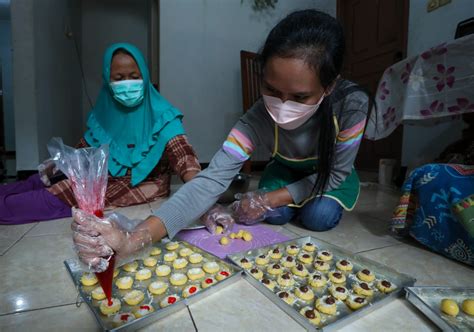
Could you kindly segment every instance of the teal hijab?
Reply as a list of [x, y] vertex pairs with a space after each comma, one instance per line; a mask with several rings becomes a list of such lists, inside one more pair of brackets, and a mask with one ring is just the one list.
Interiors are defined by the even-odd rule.
[[[109, 144], [109, 174], [119, 177], [126, 175], [127, 171], [131, 170], [131, 183], [133, 187], [143, 181], [156, 166], [161, 158], [168, 141], [177, 135], [184, 134], [184, 129], [181, 122], [183, 115], [160, 95], [150, 82], [148, 69], [142, 54], [135, 46], [127, 43], [118, 43], [110, 46], [106, 51], [103, 58], [103, 84], [98, 98], [95, 105], [89, 114], [87, 122], [87, 130], [84, 137], [88, 144], [93, 147], [98, 147], [103, 144]], [[112, 90], [109, 85], [110, 81], [110, 71], [112, 56], [117, 49], [124, 49], [132, 55], [139, 67], [144, 83], [144, 97], [141, 103], [133, 107], [125, 107], [113, 98]]]

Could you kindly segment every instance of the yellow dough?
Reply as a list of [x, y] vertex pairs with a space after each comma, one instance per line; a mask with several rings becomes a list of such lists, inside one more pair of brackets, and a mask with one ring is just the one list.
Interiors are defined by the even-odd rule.
[[375, 278], [375, 276], [371, 271], [367, 269], [363, 269], [357, 273], [357, 277], [362, 281], [368, 282], [372, 282]]
[[262, 284], [269, 289], [273, 291], [276, 285], [274, 281], [266, 278], [265, 278], [261, 280]]
[[119, 269], [115, 269], [113, 274], [113, 278], [116, 278], [119, 274]]
[[324, 275], [319, 272], [314, 272], [313, 274], [309, 276], [309, 280], [311, 287], [316, 288], [324, 287], [327, 283], [327, 279]]
[[333, 271], [328, 273], [328, 277], [331, 282], [337, 284], [345, 283], [346, 279], [345, 275], [338, 271]]
[[150, 283], [150, 285], [148, 287], [149, 292], [155, 295], [160, 295], [164, 293], [165, 293], [168, 288], [168, 286], [165, 282], [161, 281], [157, 281]]
[[179, 251], [179, 255], [182, 257], [187, 257], [193, 254], [193, 251], [191, 249], [187, 248], [184, 248]]
[[329, 289], [330, 294], [334, 296], [336, 298], [342, 301], [346, 300], [349, 294], [349, 292], [345, 287], [338, 285], [332, 285]]
[[136, 271], [135, 279], [141, 281], [146, 280], [151, 278], [152, 274], [151, 270], [150, 270], [146, 268], [142, 269], [137, 272]]
[[277, 278], [277, 283], [282, 287], [291, 287], [295, 284], [295, 280], [294, 279], [290, 273], [284, 273]]
[[463, 312], [467, 314], [467, 315], [474, 316], [474, 299], [465, 299], [462, 304], [462, 308]]
[[102, 314], [106, 316], [111, 315], [116, 313], [121, 309], [121, 305], [120, 300], [117, 299], [117, 298], [113, 298], [111, 299], [112, 303], [109, 307], [108, 302], [108, 300], [102, 300], [99, 307]]
[[365, 282], [359, 282], [361, 283], [356, 283], [353, 285], [353, 289], [356, 294], [369, 297], [373, 295], [373, 289], [371, 289], [369, 285]]
[[330, 315], [334, 315], [336, 312], [336, 300], [334, 297], [325, 295], [327, 296], [320, 297], [316, 302], [316, 308], [319, 312]]
[[245, 257], [240, 260], [240, 266], [245, 269], [250, 269], [252, 267], [252, 263], [246, 258]]
[[236, 239], [236, 235], [238, 234], [234, 233], [230, 233], [229, 236], [229, 238], [234, 239]]
[[154, 308], [152, 306], [148, 305], [141, 305], [143, 306], [139, 306], [139, 308], [134, 311], [134, 314], [136, 318], [140, 318], [147, 315], [152, 312], [154, 312]]
[[283, 255], [283, 254], [279, 248], [275, 248], [275, 249], [269, 251], [270, 258], [275, 259], [280, 259]]
[[198, 264], [198, 263], [202, 262], [203, 258], [204, 257], [200, 254], [198, 253], [194, 253], [190, 255], [189, 258], [190, 263], [194, 264]]
[[295, 295], [301, 299], [308, 302], [314, 299], [314, 293], [309, 287], [305, 286], [301, 286], [301, 287], [295, 289]]
[[381, 292], [385, 293], [389, 293], [395, 289], [396, 289], [396, 286], [392, 283], [386, 280], [379, 280], [376, 285], [376, 286]]
[[188, 264], [188, 261], [186, 259], [182, 258], [177, 258], [173, 263], [174, 270], [175, 269], [181, 269], [185, 268]]
[[216, 262], [212, 261], [204, 263], [203, 268], [203, 269], [206, 273], [213, 274], [219, 271], [219, 266]]
[[165, 262], [170, 262], [174, 261], [177, 257], [177, 256], [176, 252], [169, 252], [171, 253], [166, 253], [163, 257], [163, 258]]
[[307, 242], [309, 243], [306, 243], [303, 247], [303, 249], [304, 251], [312, 253], [313, 252], [318, 249], [317, 248], [313, 243]]
[[327, 261], [328, 261], [332, 260], [333, 256], [334, 255], [330, 252], [326, 250], [322, 250], [324, 251], [319, 252], [317, 256], [320, 260]]
[[224, 229], [223, 228], [222, 226], [217, 226], [215, 230], [215, 234], [217, 235], [222, 234]]
[[298, 246], [294, 245], [289, 245], [288, 247], [287, 245], [286, 251], [288, 255], [294, 255], [298, 254], [299, 250], [300, 250]]
[[216, 282], [217, 281], [213, 278], [207, 278], [202, 281], [201, 286], [203, 289], [206, 288], [207, 288], [215, 284]]
[[291, 271], [294, 275], [301, 277], [305, 277], [308, 275], [308, 271], [304, 265], [300, 264], [298, 264], [292, 268]]
[[125, 294], [124, 298], [123, 298], [125, 302], [129, 305], [133, 306], [138, 304], [143, 301], [144, 297], [144, 293], [142, 291], [138, 290], [133, 290]]
[[136, 318], [134, 314], [127, 312], [125, 313], [117, 313], [114, 317], [112, 321], [114, 325], [118, 327], [119, 326], [127, 323], [132, 321]]
[[256, 268], [254, 268], [250, 270], [251, 275], [255, 278], [259, 280], [262, 279], [263, 275], [263, 272], [260, 270]]
[[87, 286], [92, 286], [98, 283], [98, 280], [94, 273], [84, 273], [81, 277], [81, 281], [82, 285]]
[[237, 234], [235, 236], [236, 239], [242, 239], [244, 232], [243, 230], [239, 230]]
[[106, 296], [102, 288], [102, 287], [98, 286], [100, 287], [96, 287], [91, 293], [92, 298], [96, 300], [102, 300], [106, 298]]
[[165, 247], [169, 251], [173, 251], [177, 249], [178, 249], [179, 245], [179, 242], [175, 242], [171, 241], [173, 242], [168, 242]]
[[312, 261], [312, 256], [307, 253], [303, 253], [298, 256], [298, 260], [304, 264], [310, 264]]
[[127, 277], [122, 277], [118, 279], [117, 279], [116, 283], [115, 283], [118, 288], [122, 290], [129, 289], [132, 287], [133, 283], [133, 278], [126, 276]]
[[295, 266], [296, 264], [295, 258], [292, 256], [285, 256], [281, 261], [282, 265], [287, 268], [290, 268]]
[[281, 291], [277, 293], [278, 297], [288, 304], [291, 305], [293, 305], [296, 299], [295, 298], [292, 294], [285, 291]]
[[183, 298], [188, 298], [190, 296], [195, 294], [200, 291], [200, 287], [196, 285], [189, 285], [184, 289], [182, 294]]
[[280, 265], [278, 264], [272, 264], [274, 265], [270, 265], [267, 269], [267, 272], [272, 275], [278, 275], [282, 273], [283, 271]]
[[162, 251], [161, 248], [153, 247], [150, 253], [150, 255], [154, 256], [159, 255], [160, 255]]
[[330, 269], [330, 265], [326, 262], [322, 260], [315, 260], [313, 264], [314, 268], [318, 271], [324, 272], [329, 270]]
[[122, 269], [127, 272], [136, 272], [136, 271], [138, 267], [138, 262], [134, 261], [129, 263], [128, 263], [122, 266]]
[[216, 275], [216, 279], [219, 281], [223, 280], [229, 277], [230, 275], [231, 274], [227, 271], [221, 271]]
[[171, 272], [171, 268], [167, 265], [161, 265], [156, 268], [155, 272], [157, 276], [162, 277], [168, 276]]
[[184, 285], [187, 281], [188, 279], [186, 275], [182, 273], [173, 273], [170, 278], [170, 282], [171, 284], [176, 286], [180, 286]]
[[157, 263], [157, 259], [152, 257], [147, 257], [149, 258], [145, 258], [143, 261], [144, 266], [148, 267], [152, 267], [156, 266]]
[[261, 255], [257, 257], [255, 261], [256, 264], [262, 266], [267, 265], [269, 262], [269, 260], [267, 256], [265, 255]]
[[243, 240], [247, 242], [248, 242], [252, 241], [253, 237], [251, 233], [247, 231], [244, 231], [242, 237]]
[[197, 280], [203, 278], [205, 275], [204, 271], [200, 268], [192, 268], [187, 271], [187, 275], [190, 280]]
[[300, 314], [304, 316], [306, 318], [314, 325], [318, 325], [321, 321], [321, 317], [320, 313], [316, 310], [308, 306], [306, 306], [300, 310]]
[[366, 298], [356, 295], [350, 295], [346, 301], [346, 303], [352, 310], [356, 310], [360, 308], [368, 303]]
[[219, 242], [221, 245], [225, 245], [224, 246], [229, 244], [230, 242], [230, 241], [227, 237], [223, 236], [220, 240]]
[[175, 295], [170, 295], [165, 297], [160, 303], [160, 307], [163, 308], [167, 307], [175, 303], [180, 300], [180, 297], [174, 294]]
[[350, 261], [343, 259], [344, 260], [340, 260], [336, 263], [336, 267], [338, 270], [346, 272], [347, 271], [352, 271], [353, 267], [352, 263]]
[[441, 311], [450, 316], [454, 316], [453, 317], [457, 316], [459, 312], [459, 308], [457, 304], [454, 300], [450, 299], [443, 299], [441, 302], [441, 308], [440, 306]]

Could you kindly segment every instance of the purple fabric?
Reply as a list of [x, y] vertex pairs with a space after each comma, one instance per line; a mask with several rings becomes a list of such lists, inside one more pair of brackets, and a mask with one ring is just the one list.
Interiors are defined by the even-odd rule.
[[210, 253], [223, 259], [228, 255], [236, 253], [266, 246], [276, 243], [283, 242], [289, 240], [289, 237], [275, 231], [268, 227], [259, 224], [257, 225], [248, 226], [242, 225], [234, 225], [232, 232], [237, 233], [240, 229], [250, 231], [253, 236], [253, 240], [249, 242], [244, 241], [241, 239], [230, 239], [230, 243], [225, 246], [221, 245], [219, 241], [222, 235], [211, 235], [206, 229], [190, 230], [183, 230], [176, 235], [178, 239], [185, 241]]
[[71, 216], [71, 207], [46, 190], [44, 185], [41, 181], [39, 175], [35, 174], [24, 181], [20, 181], [3, 185], [0, 185], [0, 224], [9, 225], [15, 225], [47, 220], [69, 217]]

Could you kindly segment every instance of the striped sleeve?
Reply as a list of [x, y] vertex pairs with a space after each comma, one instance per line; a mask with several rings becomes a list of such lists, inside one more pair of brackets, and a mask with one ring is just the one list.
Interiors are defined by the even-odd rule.
[[363, 120], [357, 123], [351, 127], [341, 131], [337, 137], [336, 144], [336, 153], [338, 153], [350, 149], [358, 148], [363, 136], [363, 133], [366, 122], [365, 117]]
[[250, 139], [243, 133], [236, 128], [233, 128], [229, 134], [226, 140], [223, 144], [223, 150], [233, 156], [240, 161], [245, 161], [249, 159], [254, 149], [254, 146]]

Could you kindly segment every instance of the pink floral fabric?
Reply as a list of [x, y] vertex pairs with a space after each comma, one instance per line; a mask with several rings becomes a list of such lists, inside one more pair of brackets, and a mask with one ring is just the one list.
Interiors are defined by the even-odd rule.
[[370, 120], [367, 126], [365, 137], [369, 139], [376, 140], [387, 137], [402, 123], [407, 120], [430, 120], [436, 122], [457, 118], [464, 113], [474, 112], [474, 34], [465, 37], [438, 45], [420, 54], [397, 63], [386, 69], [380, 81], [376, 94], [377, 109], [372, 112]]

